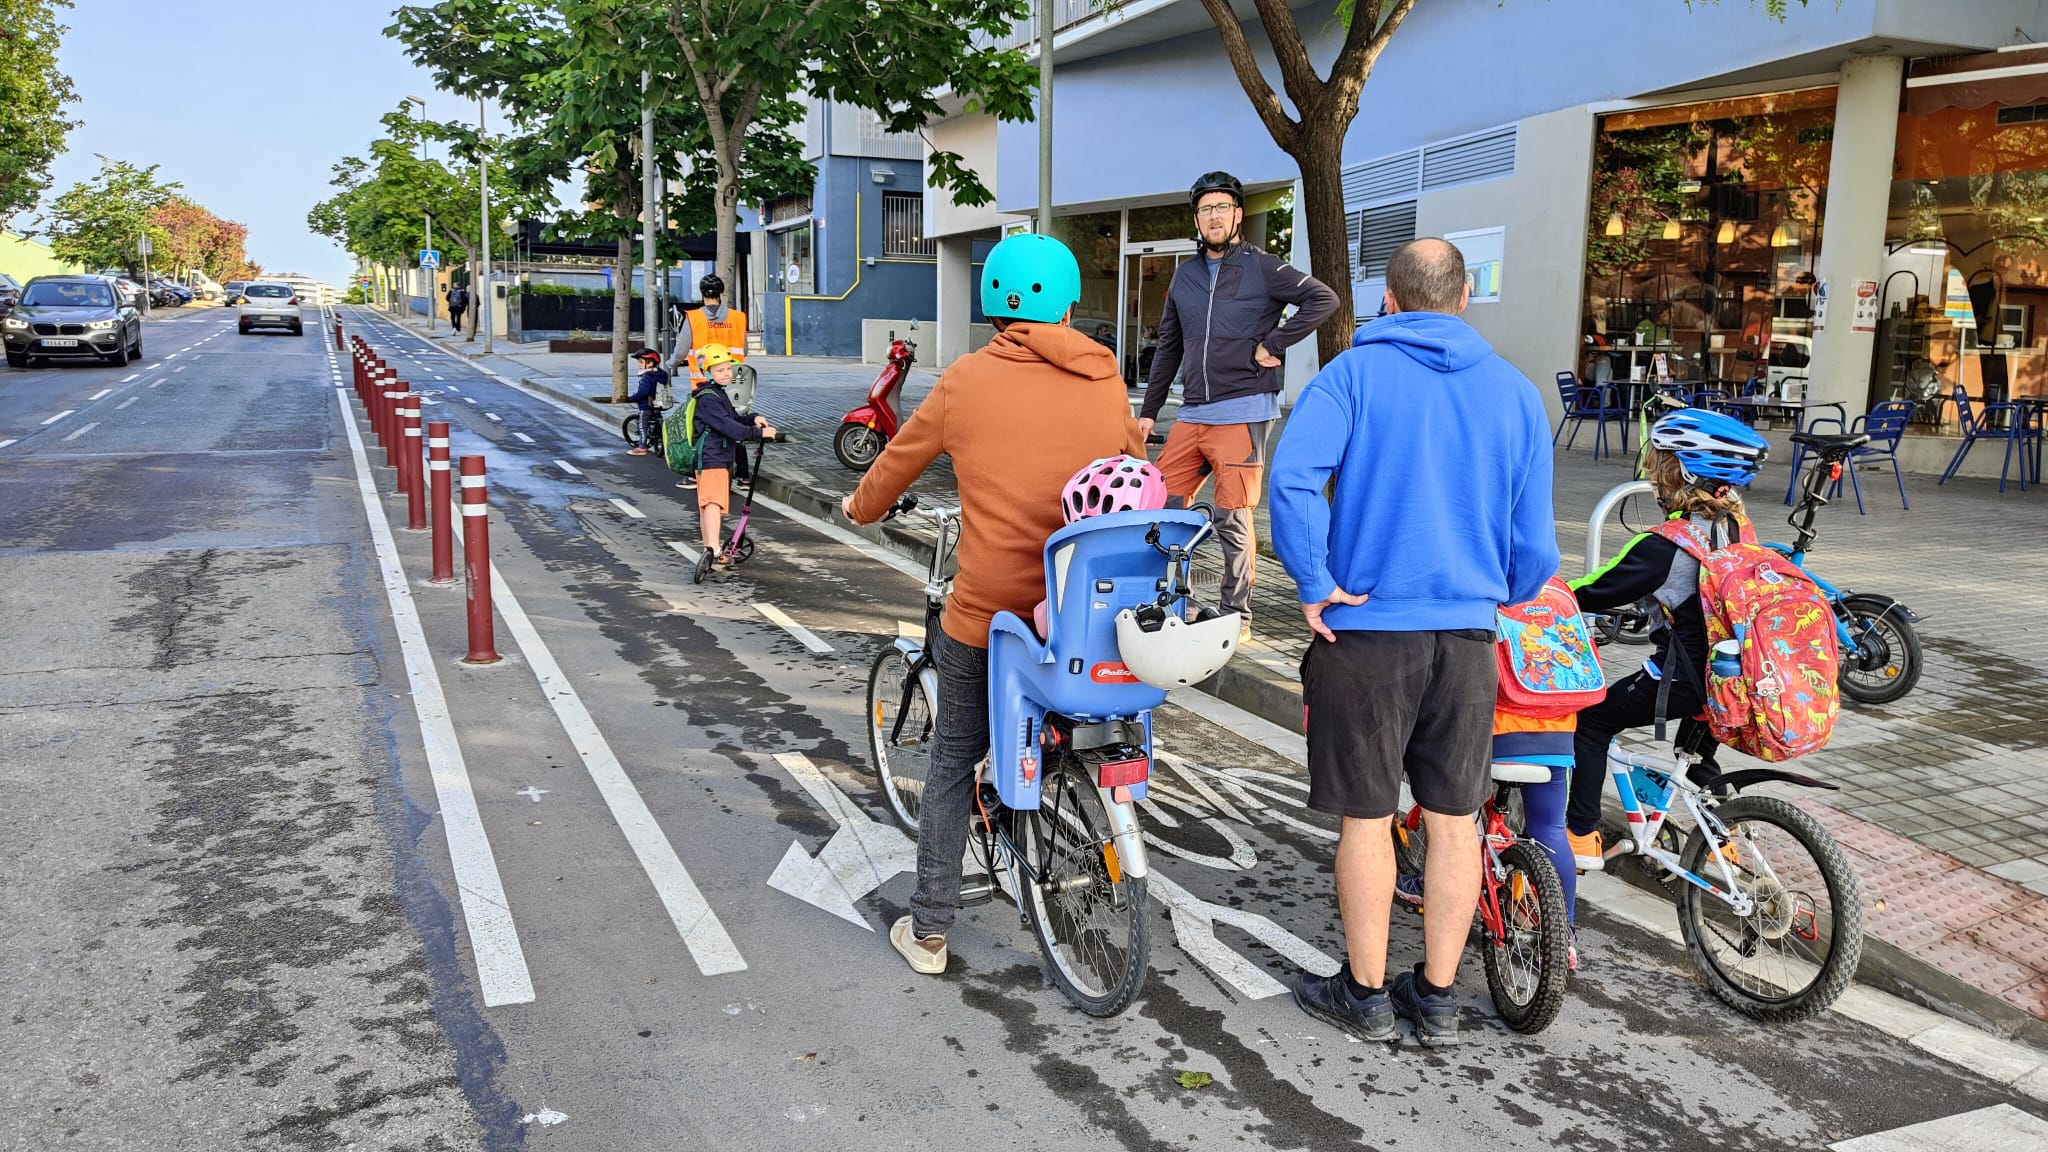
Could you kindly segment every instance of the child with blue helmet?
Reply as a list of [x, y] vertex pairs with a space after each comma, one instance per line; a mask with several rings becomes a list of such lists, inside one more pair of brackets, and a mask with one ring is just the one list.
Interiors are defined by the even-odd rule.
[[[1655, 724], [1663, 679], [1670, 678], [1664, 717], [1681, 722], [1683, 739], [1703, 705], [1709, 649], [1698, 581], [1699, 564], [1670, 539], [1653, 531], [1636, 535], [1605, 565], [1570, 583], [1582, 609], [1600, 613], [1640, 603], [1652, 621], [1653, 652], [1640, 671], [1612, 685], [1603, 701], [1579, 713], [1566, 822], [1574, 859], [1581, 870], [1601, 869], [1603, 849], [1598, 830], [1608, 748], [1619, 731]], [[1729, 414], [1684, 408], [1661, 417], [1649, 432], [1647, 475], [1668, 518], [1699, 521], [1719, 548], [1733, 540], [1742, 520], [1742, 490], [1753, 481], [1767, 456], [1767, 440]]]

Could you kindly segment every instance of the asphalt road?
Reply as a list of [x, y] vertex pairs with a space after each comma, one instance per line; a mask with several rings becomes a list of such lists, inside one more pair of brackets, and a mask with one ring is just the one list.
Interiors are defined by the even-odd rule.
[[[225, 309], [153, 323], [143, 366], [0, 372], [0, 727], [0, 783], [14, 803], [0, 907], [6, 1000], [0, 1147], [501, 1149], [1026, 1148], [1810, 1148], [2007, 1104], [2039, 1117], [2038, 1103], [1842, 1016], [1772, 1029], [1730, 1015], [1670, 943], [1590, 905], [1580, 911], [1585, 968], [1553, 1029], [1519, 1038], [1494, 1021], [1476, 960], [1461, 975], [1468, 1045], [1449, 1052], [1353, 1043], [1276, 996], [1299, 958], [1341, 954], [1328, 875], [1332, 822], [1303, 808], [1302, 769], [1254, 724], [1165, 709], [1154, 847], [1153, 969], [1137, 1005], [1113, 1022], [1081, 1017], [1044, 984], [1032, 940], [1002, 903], [964, 911], [943, 978], [914, 976], [885, 942], [912, 883], [866, 768], [861, 702], [868, 659], [918, 613], [916, 582], [895, 565], [756, 504], [760, 551], [745, 567], [695, 588], [673, 543], [695, 540], [695, 516], [657, 460], [626, 456], [617, 437], [368, 316], [354, 321], [454, 428], [455, 451], [488, 457], [502, 664], [464, 667], [463, 588], [429, 585], [427, 544], [387, 495], [367, 519], [362, 487], [391, 488], [359, 418], [323, 334], [237, 337]], [[1394, 963], [1419, 959], [1419, 923], [1396, 923]]]

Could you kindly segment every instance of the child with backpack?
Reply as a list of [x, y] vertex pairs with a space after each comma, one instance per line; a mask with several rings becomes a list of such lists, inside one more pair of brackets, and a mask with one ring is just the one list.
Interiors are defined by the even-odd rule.
[[1831, 611], [1811, 580], [1787, 558], [1759, 545], [1743, 512], [1742, 490], [1753, 481], [1768, 453], [1765, 438], [1730, 415], [1684, 408], [1659, 419], [1648, 436], [1648, 475], [1667, 520], [1652, 531], [1637, 535], [1607, 564], [1570, 584], [1583, 610], [1598, 612], [1641, 601], [1652, 616], [1654, 649], [1643, 669], [1613, 685], [1603, 701], [1579, 713], [1567, 821], [1571, 849], [1580, 870], [1603, 867], [1603, 847], [1598, 829], [1609, 746], [1619, 731], [1634, 728], [1679, 720], [1684, 743], [1702, 712], [1715, 741], [1770, 761], [1786, 759], [1824, 746], [1835, 717], [1837, 656]]
[[763, 416], [755, 415], [750, 423], [739, 415], [727, 391], [733, 380], [738, 358], [723, 344], [710, 344], [698, 351], [707, 378], [690, 397], [690, 421], [696, 434], [694, 461], [701, 538], [705, 558], [700, 561], [722, 569], [730, 566], [730, 558], [721, 553], [721, 519], [730, 508], [732, 475], [741, 460], [739, 444], [755, 440], [774, 440], [779, 432]]
[[633, 354], [633, 359], [642, 369], [636, 388], [628, 399], [639, 408], [639, 442], [628, 448], [629, 455], [646, 456], [655, 436], [662, 392], [669, 379], [667, 372], [660, 367], [660, 354], [652, 348], [643, 347]]

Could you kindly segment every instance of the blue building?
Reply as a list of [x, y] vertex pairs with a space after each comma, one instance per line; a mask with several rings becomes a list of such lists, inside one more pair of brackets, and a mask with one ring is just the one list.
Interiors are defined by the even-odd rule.
[[793, 128], [804, 142], [804, 155], [818, 168], [815, 185], [809, 194], [785, 197], [762, 207], [760, 241], [753, 250], [751, 283], [756, 286], [752, 322], [771, 354], [879, 357], [892, 332], [905, 332], [913, 321], [929, 325], [936, 320], [936, 242], [926, 235], [923, 144], [916, 134], [889, 134], [874, 113], [812, 98], [804, 121]]
[[[1894, 396], [1917, 400], [1933, 426], [1956, 386], [1973, 399], [2048, 390], [2048, 45], [2048, 4], [2027, 0], [1817, 0], [1777, 22], [1745, 0], [1434, 0], [1416, 5], [1376, 66], [1343, 150], [1349, 267], [1310, 270], [1325, 278], [1349, 277], [1361, 318], [1377, 311], [1384, 261], [1397, 244], [1421, 234], [1453, 237], [1476, 274], [1469, 320], [1558, 404], [1547, 383], [1566, 370], [1602, 379], [1649, 373], [1843, 404], [1849, 416]], [[1080, 254], [1086, 286], [1076, 323], [1110, 327], [1129, 376], [1138, 377], [1171, 271], [1195, 249], [1184, 190], [1201, 171], [1227, 169], [1251, 189], [1246, 235], [1256, 243], [1284, 234], [1298, 174], [1253, 112], [1197, 0], [1061, 0], [1055, 48], [1054, 230]], [[961, 208], [936, 191], [927, 196], [927, 230], [938, 242], [939, 364], [978, 342], [972, 309], [974, 261], [1004, 229], [1026, 227], [1037, 203], [1037, 128], [964, 112], [928, 127], [932, 145], [961, 152], [999, 194], [991, 208]], [[1293, 5], [1312, 60], [1327, 68], [1342, 35], [1331, 2]], [[1290, 397], [1314, 370], [1314, 349], [1298, 346], [1289, 363]], [[1249, 22], [1249, 38], [1275, 90], [1283, 91], [1263, 29]], [[1027, 22], [1011, 42], [1034, 39]]]

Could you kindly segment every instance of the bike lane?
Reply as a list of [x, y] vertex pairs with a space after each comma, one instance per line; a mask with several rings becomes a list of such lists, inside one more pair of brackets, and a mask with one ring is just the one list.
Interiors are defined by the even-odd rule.
[[[946, 978], [913, 976], [882, 936], [908, 899], [905, 847], [867, 773], [861, 697], [872, 651], [918, 614], [915, 581], [892, 565], [757, 504], [761, 551], [747, 567], [694, 588], [672, 542], [694, 540], [694, 517], [657, 463], [623, 455], [615, 433], [428, 352], [453, 394], [431, 397], [462, 426], [457, 448], [491, 444], [497, 563], [747, 964], [715, 975], [696, 969], [602, 822], [591, 819], [532, 852], [541, 871], [593, 862], [572, 892], [527, 914], [516, 882], [511, 893], [536, 976], [533, 1005], [484, 1009], [504, 1048], [498, 1086], [528, 1110], [527, 1138], [539, 1147], [638, 1146], [658, 1133], [681, 1146], [746, 1147], [798, 1138], [831, 1146], [1000, 1139], [1065, 1147], [1177, 1147], [1235, 1137], [1263, 1147], [1397, 1146], [1481, 1138], [1509, 1147], [1813, 1147], [2006, 1102], [2039, 1112], [2016, 1094], [1836, 1014], [1795, 1028], [1764, 1028], [1728, 1014], [1666, 940], [1592, 907], [1581, 914], [1586, 959], [1558, 1024], [1539, 1037], [1514, 1037], [1495, 1022], [1474, 957], [1462, 971], [1468, 1046], [1450, 1053], [1358, 1045], [1300, 1013], [1283, 993], [1294, 966], [1341, 955], [1328, 869], [1335, 825], [1306, 808], [1302, 767], [1226, 712], [1222, 725], [1170, 706], [1160, 718], [1162, 761], [1144, 818], [1156, 846], [1152, 972], [1136, 1006], [1113, 1022], [1083, 1018], [1044, 985], [1034, 944], [1004, 903], [963, 911]], [[833, 649], [817, 653], [778, 627], [755, 606], [770, 603]], [[1419, 921], [1395, 924], [1394, 964], [1419, 956]], [[531, 673], [505, 668], [456, 689], [458, 724], [467, 694]], [[543, 829], [563, 795], [530, 801]], [[1213, 1075], [1207, 1088], [1182, 1088], [1180, 1071]], [[516, 815], [486, 810], [493, 836]]]

